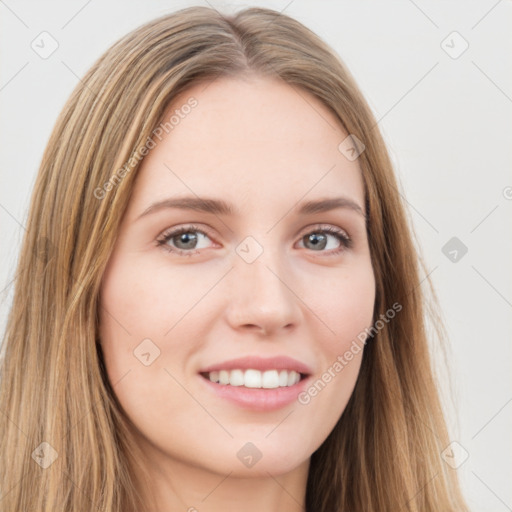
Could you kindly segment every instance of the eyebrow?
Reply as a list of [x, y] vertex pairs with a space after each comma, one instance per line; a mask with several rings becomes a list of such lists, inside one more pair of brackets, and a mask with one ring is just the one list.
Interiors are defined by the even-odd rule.
[[[238, 210], [232, 205], [221, 199], [194, 197], [190, 196], [165, 199], [152, 204], [138, 216], [136, 220], [147, 215], [169, 208], [175, 208], [228, 216], [239, 215]], [[359, 204], [352, 200], [346, 197], [333, 197], [307, 201], [300, 204], [296, 214], [303, 215], [312, 214], [325, 212], [336, 209], [349, 209], [359, 214], [366, 219], [366, 216]]]

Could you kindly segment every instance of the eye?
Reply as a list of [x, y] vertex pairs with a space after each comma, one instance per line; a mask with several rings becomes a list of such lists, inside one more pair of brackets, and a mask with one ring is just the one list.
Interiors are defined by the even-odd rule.
[[157, 241], [157, 245], [170, 252], [174, 252], [183, 255], [190, 256], [198, 252], [197, 249], [205, 249], [208, 245], [204, 240], [210, 237], [203, 231], [192, 225], [190, 225], [164, 232], [161, 237]]
[[[322, 227], [308, 233], [301, 238], [302, 246], [312, 250], [315, 252], [326, 252], [330, 255], [334, 255], [351, 248], [353, 243], [350, 237], [343, 230], [329, 226], [327, 227]], [[327, 247], [328, 251], [324, 251]]]
[[[198, 253], [200, 249], [204, 249], [208, 247], [207, 239], [211, 239], [206, 232], [193, 225], [189, 225], [166, 231], [157, 240], [157, 245], [167, 251], [173, 253], [185, 256], [191, 256]], [[301, 237], [300, 242], [304, 248], [309, 249], [315, 252], [322, 252], [331, 255], [335, 255], [343, 251], [352, 247], [352, 240], [343, 230], [329, 226], [323, 226], [309, 232]]]

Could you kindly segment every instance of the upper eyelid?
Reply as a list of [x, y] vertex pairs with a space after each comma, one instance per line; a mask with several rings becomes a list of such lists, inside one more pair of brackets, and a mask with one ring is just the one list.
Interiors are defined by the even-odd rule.
[[165, 239], [174, 236], [181, 231], [187, 232], [191, 231], [192, 232], [198, 232], [203, 234], [211, 238], [211, 237], [208, 231], [198, 226], [183, 224], [185, 225], [180, 225], [164, 230], [157, 238], [157, 240]]

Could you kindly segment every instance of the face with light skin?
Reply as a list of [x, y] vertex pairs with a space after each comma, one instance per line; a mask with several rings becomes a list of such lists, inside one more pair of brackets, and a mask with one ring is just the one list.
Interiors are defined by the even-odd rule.
[[[356, 383], [362, 356], [362, 350], [306, 405], [295, 401], [277, 410], [261, 411], [237, 405], [211, 392], [211, 386], [199, 372], [209, 365], [244, 356], [290, 356], [311, 368], [310, 383], [315, 382], [371, 323], [375, 297], [375, 283], [366, 231], [364, 186], [357, 160], [349, 161], [337, 148], [347, 136], [334, 114], [316, 98], [279, 80], [252, 76], [241, 78], [221, 78], [207, 84], [196, 84], [173, 100], [168, 116], [193, 96], [198, 104], [146, 155], [139, 170], [130, 201], [102, 281], [100, 297], [100, 338], [109, 380], [147, 458], [159, 506], [193, 507], [203, 511], [224, 510], [227, 498], [247, 510], [302, 510], [310, 455], [322, 444], [341, 416]], [[233, 213], [210, 212], [161, 205], [148, 211], [152, 204], [184, 197], [222, 200], [231, 206]], [[325, 211], [298, 213], [305, 202], [343, 197], [361, 208], [339, 207]], [[236, 454], [250, 441], [262, 456], [252, 468], [244, 465]], [[141, 352], [150, 354], [151, 364], [142, 364]], [[258, 257], [249, 263], [240, 248]], [[174, 233], [182, 227], [188, 235]]]

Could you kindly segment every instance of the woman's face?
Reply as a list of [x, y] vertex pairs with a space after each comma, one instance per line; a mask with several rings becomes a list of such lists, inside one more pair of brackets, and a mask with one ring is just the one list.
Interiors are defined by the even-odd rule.
[[[360, 333], [371, 325], [376, 290], [364, 219], [364, 188], [357, 160], [347, 158], [338, 147], [347, 137], [334, 115], [313, 96], [277, 80], [225, 78], [196, 85], [176, 98], [166, 116], [167, 127], [152, 137], [151, 148], [143, 161], [101, 286], [100, 337], [109, 380], [147, 455], [159, 467], [191, 467], [221, 474], [257, 475], [280, 474], [308, 465], [310, 455], [320, 446], [338, 421], [355, 386], [363, 352], [350, 349]], [[351, 359], [342, 356], [351, 351]]]

